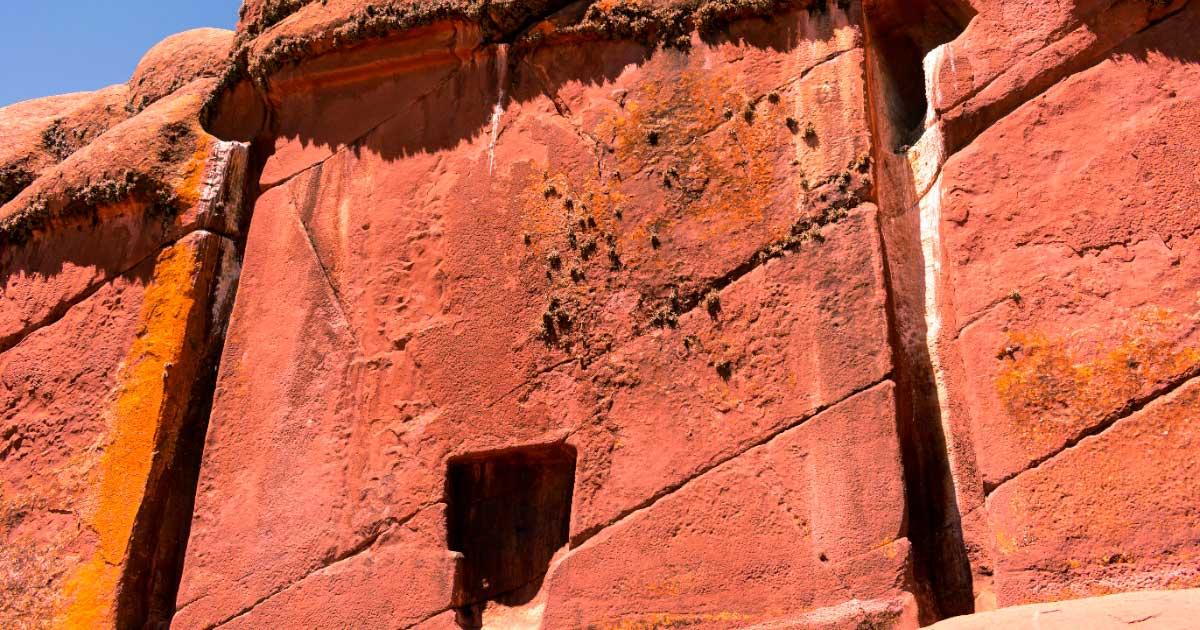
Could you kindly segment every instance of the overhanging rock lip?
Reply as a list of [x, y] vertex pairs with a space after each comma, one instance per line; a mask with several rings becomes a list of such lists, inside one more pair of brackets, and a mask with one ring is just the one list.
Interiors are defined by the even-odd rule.
[[200, 119], [207, 130], [218, 126], [226, 99], [237, 90], [253, 86], [261, 92], [281, 79], [288, 81], [304, 78], [302, 67], [322, 58], [371, 45], [419, 38], [432, 31], [455, 31], [457, 41], [447, 53], [455, 55], [491, 44], [512, 43], [525, 47], [595, 40], [634, 41], [653, 48], [660, 45], [681, 48], [689, 47], [693, 31], [711, 37], [732, 23], [745, 19], [766, 18], [791, 11], [811, 9], [825, 0], [656, 0], [652, 3], [624, 0], [601, 5], [560, 0], [436, 0], [429, 2], [397, 0], [360, 6], [355, 0], [345, 0], [330, 7], [327, 3], [309, 2], [267, 25], [252, 22], [239, 27], [238, 42], [218, 83], [206, 101]]

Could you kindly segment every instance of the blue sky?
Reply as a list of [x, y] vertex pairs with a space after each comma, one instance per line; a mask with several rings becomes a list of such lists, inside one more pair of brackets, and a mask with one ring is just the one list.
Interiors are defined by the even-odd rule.
[[241, 0], [0, 0], [0, 106], [32, 98], [70, 92], [91, 90], [127, 80], [144, 52], [170, 34], [202, 26], [234, 28]]

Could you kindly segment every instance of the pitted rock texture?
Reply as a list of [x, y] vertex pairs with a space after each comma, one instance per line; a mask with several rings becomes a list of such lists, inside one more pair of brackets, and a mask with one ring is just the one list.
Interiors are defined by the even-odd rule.
[[1079, 628], [1089, 628], [1099, 630], [1118, 630], [1130, 628], [1153, 628], [1161, 630], [1184, 630], [1195, 625], [1196, 614], [1200, 614], [1200, 590], [1137, 592], [1053, 603], [1016, 606], [992, 612], [966, 616], [945, 621], [932, 626], [938, 630], [981, 630], [995, 628], [1009, 628], [1013, 630], [1065, 630]]
[[346, 628], [638, 628], [1189, 627], [1198, 585], [1200, 379], [1199, 156], [1200, 4], [1187, 0], [247, 0], [236, 35], [208, 28], [172, 37], [148, 52], [128, 85], [0, 108], [0, 612], [3, 627]]
[[127, 88], [22, 103], [0, 110], [0, 118], [9, 130], [5, 155], [26, 170], [19, 191], [0, 208], [0, 542], [0, 626], [16, 628], [65, 627], [144, 627], [170, 622], [200, 453], [196, 447], [204, 432], [213, 371], [236, 276], [236, 244], [246, 162], [245, 148], [218, 140], [200, 128], [198, 113], [215, 81], [201, 78], [167, 94], [136, 116], [125, 109]]
[[234, 33], [225, 29], [201, 28], [173, 35], [159, 43], [144, 55], [129, 81], [130, 90], [128, 108], [134, 112], [139, 112], [163, 97], [173, 93], [196, 78], [218, 76], [222, 70], [233, 45]]
[[[326, 603], [371, 576], [404, 571], [423, 593], [448, 593], [456, 568], [445, 542], [446, 460], [520, 446], [565, 442], [578, 453], [566, 559], [544, 568], [544, 623], [635, 623], [666, 605], [645, 593], [667, 578], [649, 570], [685, 563], [692, 552], [767, 516], [777, 524], [751, 547], [788, 544], [786, 557], [805, 550], [786, 570], [767, 552], [724, 566], [691, 561], [697, 583], [738, 585], [741, 575], [762, 574], [761, 594], [772, 592], [770, 576], [799, 580], [789, 594], [693, 602], [699, 619], [771, 623], [849, 599], [869, 601], [889, 619], [914, 616], [903, 519], [902, 469], [893, 419], [883, 264], [871, 191], [860, 15], [835, 9], [742, 20], [729, 37], [708, 43], [696, 35], [687, 51], [617, 40], [519, 51], [483, 42], [456, 27], [434, 25], [376, 49], [351, 49], [345, 66], [301, 92], [271, 80], [272, 99], [281, 99], [274, 152], [266, 164], [213, 412], [177, 626], [304, 624], [308, 597]], [[878, 440], [871, 461], [877, 476], [832, 483], [810, 500], [802, 488], [776, 506], [650, 557], [634, 541], [739, 511], [737, 500], [715, 513], [705, 490], [771, 469], [756, 456], [782, 433], [813, 422]], [[438, 617], [452, 602], [434, 596], [335, 614], [328, 624], [404, 625]], [[646, 575], [611, 603], [595, 596], [617, 563], [644, 556]], [[598, 551], [595, 588], [580, 584], [573, 569], [585, 548]], [[842, 517], [825, 496], [876, 494], [879, 509], [848, 504]], [[482, 609], [483, 623], [507, 613], [481, 600], [456, 605]], [[417, 554], [439, 559], [408, 570], [397, 564]], [[694, 517], [673, 522], [679, 501], [693, 505]], [[835, 523], [863, 522], [861, 535]], [[247, 466], [245, 447], [263, 454]], [[377, 64], [409, 70], [377, 74]], [[269, 409], [269, 422], [245, 411]]]

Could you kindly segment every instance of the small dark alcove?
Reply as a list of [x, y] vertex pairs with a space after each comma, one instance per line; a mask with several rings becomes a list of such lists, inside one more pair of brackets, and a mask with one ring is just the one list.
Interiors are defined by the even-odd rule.
[[886, 118], [891, 124], [887, 140], [894, 148], [914, 143], [924, 130], [924, 120], [928, 107], [923, 59], [934, 48], [958, 38], [975, 15], [974, 9], [964, 0], [867, 0], [864, 4], [868, 17], [868, 29], [871, 45], [879, 59], [878, 67], [885, 99]]
[[447, 472], [447, 520], [449, 549], [463, 554], [456, 571], [453, 601], [460, 627], [481, 628], [483, 611], [489, 600], [513, 607], [527, 603], [538, 593], [554, 553], [567, 544], [576, 464], [576, 450], [567, 444], [553, 444], [468, 455], [450, 460]]

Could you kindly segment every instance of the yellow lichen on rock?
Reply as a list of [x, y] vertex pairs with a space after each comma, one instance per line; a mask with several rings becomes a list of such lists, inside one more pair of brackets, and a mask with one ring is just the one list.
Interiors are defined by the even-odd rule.
[[193, 207], [200, 201], [202, 185], [207, 165], [212, 142], [212, 137], [205, 133], [200, 128], [198, 124], [194, 124], [194, 132], [197, 138], [194, 151], [183, 171], [182, 181], [176, 190], [183, 207]]
[[1115, 413], [1153, 388], [1192, 372], [1200, 363], [1200, 348], [1179, 346], [1179, 336], [1195, 325], [1195, 317], [1184, 317], [1162, 308], [1145, 308], [1135, 315], [1115, 346], [1101, 351], [1090, 350], [1067, 339], [1053, 338], [1039, 331], [1009, 333], [1002, 357], [1007, 353], [1014, 356], [996, 380], [996, 392], [1027, 440], [1037, 443], [1058, 434], [1063, 427], [1078, 427], [1097, 422]]
[[138, 513], [143, 506], [149, 484], [171, 458], [198, 363], [196, 332], [205, 325], [206, 302], [200, 290], [211, 267], [206, 264], [208, 235], [196, 234], [164, 250], [159, 257], [140, 312], [140, 329], [121, 370], [116, 401], [112, 410], [110, 436], [99, 465], [99, 485], [89, 523], [98, 538], [98, 548], [90, 560], [79, 566], [65, 582], [54, 626], [65, 628], [92, 628], [114, 626], [119, 590]]

